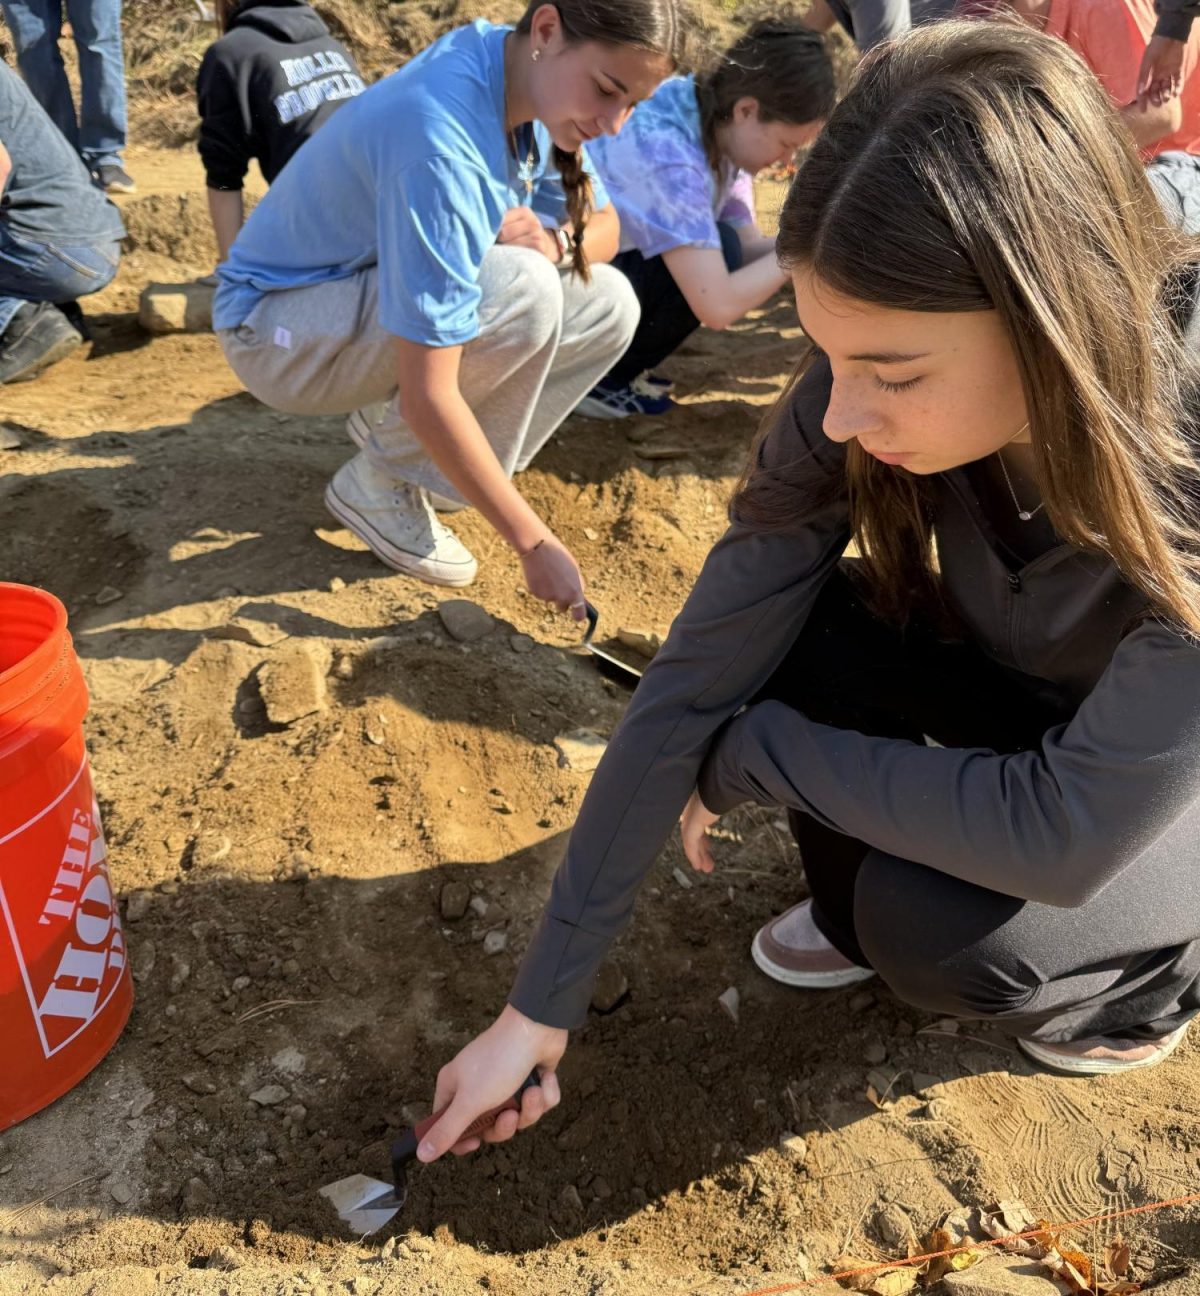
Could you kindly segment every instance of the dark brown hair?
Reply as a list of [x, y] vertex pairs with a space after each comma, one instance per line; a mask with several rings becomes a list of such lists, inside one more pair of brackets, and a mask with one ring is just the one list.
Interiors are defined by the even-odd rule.
[[759, 120], [801, 125], [828, 117], [835, 101], [835, 73], [822, 37], [793, 18], [766, 18], [755, 23], [748, 32], [723, 54], [714, 68], [696, 77], [696, 95], [701, 115], [702, 138], [711, 168], [719, 170], [721, 158], [717, 142], [717, 127], [730, 120], [735, 104], [746, 96], [757, 100]]
[[[1096, 79], [1064, 42], [1016, 24], [951, 21], [920, 29], [870, 52], [797, 176], [780, 217], [780, 261], [859, 301], [912, 311], [996, 311], [1004, 325], [1021, 373], [1038, 482], [1048, 515], [1065, 541], [1106, 554], [1156, 611], [1193, 632], [1200, 631], [1200, 535], [1196, 520], [1197, 468], [1187, 436], [1187, 396], [1196, 372], [1177, 329], [1178, 290], [1199, 250], [1165, 221], [1131, 138]], [[874, 460], [852, 441], [846, 452], [852, 523], [880, 611], [901, 621], [914, 600], [937, 593], [928, 481]], [[751, 464], [735, 497], [735, 512], [749, 523], [777, 529], [793, 525], [796, 492]]]
[[[552, 0], [559, 14], [565, 39], [572, 44], [594, 42], [608, 45], [629, 46], [661, 54], [673, 69], [681, 64], [686, 38], [685, 12], [681, 0]], [[554, 146], [553, 159], [561, 178], [566, 199], [568, 215], [574, 230], [573, 269], [585, 282], [589, 279], [588, 261], [582, 245], [582, 235], [592, 210], [592, 187], [580, 153], [564, 150]], [[534, 15], [549, 0], [532, 0], [515, 29], [517, 34], [528, 36]]]

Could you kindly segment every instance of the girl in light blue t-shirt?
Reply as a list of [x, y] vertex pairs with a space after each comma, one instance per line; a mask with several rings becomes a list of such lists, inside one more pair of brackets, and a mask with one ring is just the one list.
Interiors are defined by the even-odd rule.
[[435, 513], [473, 505], [515, 551], [531, 593], [583, 619], [584, 584], [575, 558], [511, 484], [572, 409], [624, 350], [636, 324], [637, 302], [624, 277], [607, 264], [618, 250], [618, 220], [584, 150], [588, 140], [620, 131], [633, 108], [677, 67], [683, 26], [677, 0], [534, 0], [514, 29], [480, 20], [448, 33], [400, 69], [345, 104], [289, 161], [242, 229], [219, 273], [213, 321], [227, 358], [249, 390], [267, 404], [289, 412], [346, 414], [348, 433], [361, 450], [333, 475], [324, 495], [328, 509], [391, 567], [430, 582], [459, 587], [474, 580], [477, 560]]
[[668, 79], [637, 112], [620, 136], [597, 141], [590, 152], [621, 219], [621, 251], [613, 263], [630, 278], [641, 304], [641, 322], [625, 354], [579, 408], [582, 414], [613, 419], [636, 413], [661, 413], [671, 407], [667, 384], [650, 372], [701, 324], [722, 330], [779, 290], [786, 278], [773, 257], [774, 241], [757, 229], [752, 177], [763, 168], [785, 161], [815, 138], [834, 102], [834, 74], [821, 37], [794, 20], [760, 21], [726, 53], [711, 74]]

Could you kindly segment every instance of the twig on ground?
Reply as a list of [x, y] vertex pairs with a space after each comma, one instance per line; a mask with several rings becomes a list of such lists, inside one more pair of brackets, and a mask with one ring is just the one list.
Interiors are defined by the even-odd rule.
[[295, 999], [285, 999], [266, 1002], [258, 1005], [235, 1018], [235, 1024], [241, 1024], [283, 1009], [292, 1006], [307, 1006], [327, 1002], [322, 999], [301, 1000]]
[[953, 1032], [940, 1030], [933, 1026], [917, 1028], [915, 1035], [934, 1035], [949, 1039], [959, 1039], [968, 1040], [1010, 1055], [1018, 1053], [1016, 1049], [979, 1036], [961, 1032]]
[[871, 1162], [861, 1167], [845, 1171], [828, 1173], [815, 1178], [811, 1178], [805, 1181], [809, 1184], [816, 1184], [832, 1178], [845, 1177], [904, 1163], [921, 1162], [930, 1162], [940, 1160], [938, 1155], [927, 1155], [900, 1158], [881, 1162]]
[[100, 1172], [83, 1177], [61, 1188], [54, 1190], [42, 1197], [10, 1212], [3, 1220], [3, 1227], [11, 1227], [27, 1214], [35, 1209], [72, 1190], [85, 1184], [105, 1178], [112, 1172], [108, 1168]]

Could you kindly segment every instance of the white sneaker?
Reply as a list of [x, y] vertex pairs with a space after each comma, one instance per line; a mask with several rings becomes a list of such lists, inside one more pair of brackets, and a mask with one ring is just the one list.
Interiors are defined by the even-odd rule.
[[363, 540], [382, 561], [395, 569], [431, 583], [454, 587], [467, 586], [475, 579], [477, 562], [455, 535], [439, 521], [430, 506], [426, 492], [407, 483], [390, 479], [377, 472], [361, 453], [341, 466], [325, 490], [325, 505], [334, 516]]
[[[353, 412], [348, 416], [345, 427], [348, 435], [359, 450], [364, 449], [374, 428], [384, 421], [389, 402], [376, 402]], [[433, 491], [427, 491], [429, 501], [435, 510], [441, 512], [457, 512], [469, 507], [465, 502], [452, 499]]]
[[751, 953], [755, 963], [765, 974], [786, 985], [815, 989], [830, 989], [858, 983], [874, 976], [873, 970], [856, 965], [844, 957], [822, 934], [812, 917], [810, 899], [792, 907], [763, 926], [753, 940]]

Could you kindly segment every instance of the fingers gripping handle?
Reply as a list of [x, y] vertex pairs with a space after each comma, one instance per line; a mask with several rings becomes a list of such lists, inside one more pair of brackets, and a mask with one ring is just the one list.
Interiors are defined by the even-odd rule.
[[[399, 1135], [392, 1147], [392, 1163], [394, 1175], [401, 1175], [405, 1166], [415, 1158], [419, 1144], [445, 1113], [448, 1108], [442, 1108]], [[539, 1075], [535, 1068], [512, 1097], [504, 1103], [478, 1116], [463, 1132], [461, 1137], [466, 1138], [481, 1134], [492, 1126], [500, 1113], [509, 1110], [519, 1110], [523, 1094], [530, 1088], [539, 1085]]]

